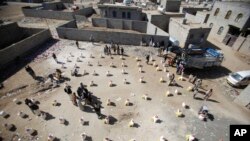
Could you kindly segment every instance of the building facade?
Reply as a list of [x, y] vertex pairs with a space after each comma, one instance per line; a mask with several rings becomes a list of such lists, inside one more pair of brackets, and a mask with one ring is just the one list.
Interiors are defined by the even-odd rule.
[[160, 5], [160, 8], [163, 9], [164, 12], [179, 12], [180, 7], [181, 3], [181, 0], [161, 0], [159, 1]]
[[99, 4], [98, 7], [100, 9], [100, 13], [101, 17], [108, 18], [124, 19], [127, 20], [146, 20], [143, 18], [147, 17], [142, 13], [142, 9], [136, 6], [128, 6], [120, 4]]
[[238, 38], [238, 37], [243, 36], [241, 37], [246, 37], [249, 35], [250, 19], [250, 5], [249, 3], [239, 2], [215, 2], [215, 3], [211, 11], [210, 10], [210, 15], [207, 22], [207, 25], [212, 28], [210, 35], [213, 38], [221, 42], [230, 47], [233, 47], [234, 44]]
[[178, 40], [179, 42], [179, 46], [182, 47], [186, 48], [191, 44], [201, 47], [203, 47], [210, 32], [211, 28], [203, 24], [197, 23], [193, 23], [184, 18], [172, 18], [170, 19], [169, 28], [169, 33], [170, 37], [172, 37]]

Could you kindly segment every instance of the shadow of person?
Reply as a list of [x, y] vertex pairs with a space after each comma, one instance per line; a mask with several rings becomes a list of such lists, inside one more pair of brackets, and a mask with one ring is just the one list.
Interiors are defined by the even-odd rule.
[[94, 112], [93, 108], [87, 105], [85, 105], [83, 111], [86, 112], [90, 113], [94, 113]]
[[47, 112], [47, 114], [46, 112], [47, 116], [45, 120], [48, 120], [46, 121], [51, 120], [56, 118], [51, 114]]
[[34, 79], [37, 81], [42, 82], [46, 81], [45, 80], [44, 78], [40, 76], [36, 76]]
[[207, 116], [209, 120], [213, 121], [214, 120], [214, 116], [210, 113], [208, 113]]
[[110, 125], [114, 125], [118, 120], [114, 117], [113, 116], [109, 116], [110, 120], [110, 124], [109, 122]]
[[211, 99], [206, 100], [209, 101], [217, 103], [221, 103], [219, 101]]

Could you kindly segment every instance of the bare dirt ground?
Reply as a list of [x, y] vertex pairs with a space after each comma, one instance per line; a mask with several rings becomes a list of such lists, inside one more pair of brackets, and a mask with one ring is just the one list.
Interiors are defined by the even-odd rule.
[[[7, 118], [0, 117], [0, 137], [4, 140], [19, 140], [28, 141], [37, 140], [42, 141], [46, 140], [49, 133], [51, 133], [62, 141], [72, 141], [81, 140], [80, 134], [85, 132], [89, 136], [88, 140], [99, 141], [106, 137], [110, 138], [114, 141], [127, 141], [133, 138], [140, 141], [148, 141], [159, 140], [160, 136], [165, 136], [168, 140], [177, 141], [185, 140], [185, 135], [192, 133], [201, 141], [217, 141], [222, 138], [225, 141], [229, 141], [229, 125], [234, 124], [250, 124], [250, 111], [239, 106], [232, 102], [233, 98], [227, 95], [234, 95], [234, 90], [240, 93], [241, 89], [232, 88], [226, 84], [225, 77], [228, 71], [236, 71], [249, 68], [249, 64], [234, 56], [233, 52], [229, 50], [224, 50], [225, 58], [223, 65], [227, 72], [221, 71], [216, 74], [211, 74], [212, 71], [199, 72], [204, 76], [203, 83], [204, 90], [198, 95], [198, 99], [192, 99], [192, 92], [186, 91], [187, 87], [193, 85], [188, 82], [177, 80], [177, 83], [182, 87], [169, 86], [165, 83], [159, 83], [160, 76], [166, 78], [167, 72], [160, 71], [156, 71], [154, 66], [145, 64], [145, 54], [151, 54], [162, 69], [161, 58], [156, 55], [156, 49], [148, 47], [127, 46], [121, 45], [125, 50], [126, 56], [124, 61], [128, 66], [124, 68], [128, 74], [121, 74], [122, 69], [121, 65], [122, 61], [118, 55], [113, 55], [113, 59], [107, 56], [100, 58], [103, 53], [104, 44], [98, 43], [93, 44], [86, 42], [80, 42], [81, 49], [77, 49], [73, 41], [59, 39], [56, 34], [55, 27], [63, 23], [63, 21], [26, 18], [18, 21], [20, 25], [31, 27], [50, 27], [54, 38], [58, 39], [56, 42], [47, 43], [42, 46], [47, 48], [37, 55], [33, 55], [34, 59], [29, 64], [35, 71], [38, 76], [46, 80], [47, 76], [62, 66], [54, 61], [51, 56], [53, 52], [57, 54], [59, 61], [65, 62], [67, 68], [63, 69], [63, 75], [70, 78], [70, 81], [64, 81], [72, 86], [74, 92], [82, 81], [98, 100], [102, 103], [102, 112], [105, 116], [112, 115], [114, 119], [112, 125], [107, 125], [103, 123], [103, 119], [97, 119], [97, 116], [91, 107], [86, 107], [84, 111], [73, 105], [69, 97], [63, 90], [63, 83], [57, 88], [52, 88], [49, 81], [42, 82], [34, 80], [28, 75], [24, 69], [18, 71], [4, 81], [5, 88], [0, 90], [0, 111], [3, 110], [11, 116]], [[24, 98], [33, 98], [39, 101], [39, 105], [40, 109], [50, 114], [49, 120], [44, 120], [40, 117], [34, 115], [24, 103]], [[199, 120], [197, 113], [201, 105], [207, 105], [212, 116], [205, 122]], [[75, 63], [80, 67], [80, 74], [85, 70], [90, 74], [85, 76], [77, 77], [71, 77], [70, 72]], [[214, 88], [214, 93], [210, 100], [206, 102], [201, 99], [205, 96], [201, 93], [210, 88]], [[135, 57], [141, 57], [144, 73], [139, 73]], [[32, 128], [37, 130], [37, 135], [31, 137], [25, 133], [25, 128]], [[17, 127], [11, 131], [8, 131], [3, 128], [3, 123], [12, 123]], [[165, 95], [167, 89], [173, 93], [177, 88], [181, 92], [180, 96], [175, 94], [171, 98]], [[179, 108], [184, 112], [185, 118], [177, 118], [174, 113]], [[128, 123], [132, 118], [139, 125], [134, 128], [129, 128]], [[162, 123], [153, 123], [151, 119], [153, 115], [158, 115]], [[29, 116], [25, 120], [16, 114], [21, 110]], [[67, 126], [59, 123], [59, 117], [64, 117], [68, 122]], [[79, 120], [82, 116], [89, 123], [84, 126], [80, 124]], [[124, 106], [124, 102], [128, 97], [133, 104], [132, 106]], [[142, 94], [148, 94], [151, 99], [149, 102], [142, 99]], [[75, 56], [70, 58], [72, 63], [66, 63], [66, 59], [70, 52]], [[106, 106], [106, 101], [109, 98], [116, 106]], [[81, 54], [86, 58], [81, 58], [82, 62], [76, 62], [76, 58]], [[19, 106], [13, 102], [15, 98], [23, 102]], [[51, 106], [54, 99], [59, 102], [60, 106]], [[184, 101], [191, 108], [187, 109], [181, 108]], [[143, 76], [147, 83], [140, 83], [138, 79]], [[169, 73], [174, 73], [176, 68], [168, 67]], [[111, 79], [116, 86], [112, 87], [107, 86]], [[95, 82], [96, 87], [89, 87], [90, 80]], [[111, 62], [115, 64], [116, 68], [108, 67]], [[107, 77], [106, 73], [108, 70], [113, 76]], [[98, 74], [98, 76], [92, 76], [94, 69]], [[126, 79], [130, 84], [124, 84], [122, 79]], [[88, 60], [93, 66], [87, 65]], [[97, 66], [98, 61], [103, 66]], [[90, 58], [90, 54], [93, 54], [94, 58]]]
[[[157, 140], [163, 135], [169, 140], [184, 140], [186, 134], [192, 133], [201, 140], [209, 141], [213, 141], [221, 139], [228, 140], [230, 124], [250, 124], [249, 118], [250, 112], [236, 105], [223, 94], [223, 87], [215, 83], [205, 80], [203, 84], [204, 89], [213, 88], [215, 91], [210, 100], [206, 102], [200, 99], [196, 100], [192, 99], [192, 93], [186, 90], [191, 84], [186, 81], [176, 81], [181, 87], [169, 86], [165, 83], [159, 83], [160, 76], [166, 78], [167, 72], [160, 71], [156, 71], [152, 65], [147, 65], [144, 61], [144, 55], [150, 52], [162, 69], [161, 58], [157, 57], [155, 48], [144, 47], [124, 46], [127, 56], [124, 61], [128, 66], [124, 68], [129, 74], [122, 74], [121, 60], [120, 56], [114, 55], [112, 60], [110, 57], [100, 58], [103, 50], [104, 44], [97, 43], [93, 45], [86, 42], [80, 42], [81, 49], [77, 49], [73, 41], [61, 40], [54, 45], [61, 50], [56, 51], [59, 61], [65, 62], [70, 52], [75, 56], [71, 58], [72, 62], [66, 64], [67, 69], [63, 69], [64, 76], [71, 78], [67, 83], [71, 85], [75, 92], [81, 81], [87, 85], [89, 90], [96, 96], [103, 106], [102, 111], [104, 115], [112, 115], [115, 119], [113, 125], [107, 125], [103, 123], [103, 119], [99, 120], [91, 107], [86, 107], [86, 111], [82, 111], [77, 107], [73, 106], [68, 95], [63, 90], [63, 84], [58, 88], [51, 88], [45, 91], [39, 90], [49, 85], [49, 82], [42, 84], [32, 79], [23, 69], [12, 76], [3, 83], [7, 87], [0, 92], [4, 95], [10, 90], [23, 85], [28, 87], [7, 94], [8, 96], [3, 96], [0, 101], [0, 108], [10, 114], [10, 117], [6, 119], [1, 117], [1, 125], [5, 123], [11, 123], [15, 124], [17, 129], [12, 132], [4, 130], [1, 126], [1, 135], [4, 140], [9, 140], [15, 133], [23, 140], [45, 140], [50, 132], [63, 141], [81, 140], [80, 134], [84, 132], [90, 136], [89, 140], [102, 140], [105, 136], [113, 140], [124, 141], [134, 138], [137, 140], [148, 141]], [[48, 74], [53, 72], [57, 68], [62, 68], [50, 57], [47, 59], [34, 60], [30, 65], [38, 75], [45, 78]], [[39, 101], [40, 109], [52, 115], [48, 121], [34, 115], [23, 102], [26, 97], [33, 98]], [[207, 122], [203, 122], [198, 119], [197, 112], [201, 105], [205, 104], [208, 106], [211, 114], [214, 115]], [[76, 59], [81, 53], [86, 57], [76, 64], [80, 67], [80, 74], [85, 69], [89, 74], [85, 76], [75, 77], [70, 77], [70, 71], [76, 63]], [[25, 132], [25, 128], [31, 128], [36, 129], [38, 134], [34, 137], [29, 137]], [[176, 88], [182, 93], [169, 98], [164, 95], [168, 89], [173, 93]], [[136, 60], [137, 56], [142, 58], [141, 64], [145, 73], [139, 73]], [[175, 111], [179, 108], [184, 111], [185, 118], [176, 118]], [[23, 119], [17, 116], [18, 111], [22, 111], [29, 115], [28, 119]], [[161, 123], [153, 123], [150, 118], [155, 115], [158, 115], [162, 121]], [[139, 126], [135, 128], [129, 128], [128, 123], [132, 118]], [[68, 125], [63, 125], [59, 123], [59, 117], [63, 117], [68, 120]], [[124, 102], [128, 97], [134, 106], [124, 107]], [[108, 98], [116, 104], [116, 106], [106, 106], [105, 103]], [[142, 99], [142, 94], [148, 94], [152, 100], [146, 101]], [[79, 121], [82, 116], [88, 123], [88, 125], [82, 126]], [[12, 100], [16, 98], [22, 101], [22, 105], [16, 105]], [[53, 100], [57, 100], [61, 105], [57, 107], [52, 106]], [[183, 109], [181, 105], [184, 101], [191, 109]], [[107, 85], [111, 79], [116, 86], [111, 88]], [[142, 75], [147, 83], [140, 83], [139, 79]], [[96, 87], [89, 87], [90, 80], [95, 82]], [[116, 66], [116, 68], [110, 68], [109, 65], [112, 61]], [[107, 78], [106, 73], [109, 70], [113, 76]], [[167, 69], [172, 73], [176, 70], [171, 67]], [[124, 77], [130, 84], [123, 84]], [[94, 70], [100, 75], [92, 76]], [[87, 66], [88, 60], [94, 66]], [[97, 66], [98, 61], [103, 66]], [[203, 93], [197, 97], [203, 98]], [[89, 58], [90, 54], [96, 58]]]

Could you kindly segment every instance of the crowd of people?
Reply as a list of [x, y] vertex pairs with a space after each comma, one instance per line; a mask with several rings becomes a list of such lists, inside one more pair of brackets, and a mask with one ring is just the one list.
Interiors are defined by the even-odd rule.
[[[93, 97], [89, 91], [84, 85], [82, 82], [81, 82], [79, 87], [77, 88], [76, 93], [74, 92], [72, 92], [71, 86], [66, 83], [65, 84], [64, 90], [66, 94], [68, 94], [72, 102], [72, 104], [78, 107], [79, 107], [80, 110], [84, 111], [84, 106], [88, 105], [92, 107], [96, 113], [99, 119], [102, 118], [101, 110], [101, 106], [98, 102], [93, 99]], [[85, 104], [82, 104], [83, 103]]]
[[116, 45], [113, 43], [111, 43], [110, 46], [106, 45], [105, 44], [104, 50], [104, 54], [107, 55], [124, 55], [124, 51], [123, 47], [120, 47], [119, 44], [116, 44]]

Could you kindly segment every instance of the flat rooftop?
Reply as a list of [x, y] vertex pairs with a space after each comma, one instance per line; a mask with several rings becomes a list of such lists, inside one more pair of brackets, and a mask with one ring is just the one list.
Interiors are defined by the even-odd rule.
[[122, 3], [117, 3], [113, 4], [107, 3], [103, 3], [105, 4], [98, 4], [98, 8], [101, 7], [113, 7], [127, 9], [142, 9], [140, 7], [133, 5], [129, 5], [129, 6]]
[[188, 20], [187, 20], [186, 24], [183, 24], [183, 22], [184, 18], [171, 18], [173, 21], [180, 24], [184, 27], [188, 29], [203, 28], [210, 28], [210, 27], [204, 24], [203, 24], [192, 22]]

